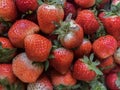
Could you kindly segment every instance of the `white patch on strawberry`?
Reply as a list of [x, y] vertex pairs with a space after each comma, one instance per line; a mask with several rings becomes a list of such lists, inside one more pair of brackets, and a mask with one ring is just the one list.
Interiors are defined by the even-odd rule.
[[49, 9], [56, 9], [55, 5], [48, 5], [44, 8]]

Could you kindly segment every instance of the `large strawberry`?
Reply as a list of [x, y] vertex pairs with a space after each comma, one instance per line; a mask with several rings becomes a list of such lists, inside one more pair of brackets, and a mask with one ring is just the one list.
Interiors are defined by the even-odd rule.
[[93, 44], [93, 50], [94, 52], [99, 58], [104, 59], [114, 54], [117, 48], [117, 41], [116, 40], [113, 36], [109, 35], [105, 35], [107, 36], [102, 36], [94, 41]]
[[12, 21], [16, 19], [17, 15], [16, 7], [14, 1], [15, 0], [0, 0], [0, 18], [4, 19], [6, 21]]
[[31, 61], [26, 55], [26, 53], [21, 53], [19, 54], [13, 59], [12, 66], [13, 73], [17, 76], [15, 77], [18, 77], [22, 82], [29, 83], [35, 82], [42, 73], [44, 68], [43, 64], [41, 63], [37, 64], [37, 63]]
[[40, 77], [37, 81], [33, 83], [29, 83], [27, 87], [27, 90], [53, 90], [53, 88], [52, 84], [46, 75], [44, 75], [40, 76]]
[[28, 35], [33, 34], [39, 32], [39, 26], [36, 24], [30, 21], [25, 19], [21, 19], [21, 20], [16, 21], [11, 27], [8, 32], [8, 36], [11, 42], [15, 47], [20, 48], [24, 48], [24, 38]]
[[35, 11], [38, 7], [39, 6], [37, 0], [15, 0], [16, 5], [19, 10], [24, 13], [30, 11]]
[[25, 41], [24, 39], [25, 46], [25, 50], [28, 57], [33, 61], [39, 62], [43, 62], [46, 61], [49, 55], [50, 51], [52, 47], [52, 44], [50, 40], [41, 35], [37, 34], [34, 34], [26, 36]]
[[75, 21], [80, 25], [82, 26], [85, 34], [92, 34], [96, 32], [99, 28], [99, 24], [97, 19], [96, 19], [95, 15], [91, 10], [85, 9], [86, 10], [79, 11], [77, 15], [77, 17]]
[[[48, 34], [52, 33], [55, 29], [55, 23], [59, 23], [62, 19], [63, 21], [64, 15], [64, 11], [62, 7], [63, 6], [57, 5], [52, 4], [52, 5], [47, 4], [43, 4], [40, 6], [39, 7], [37, 11], [37, 17], [38, 21], [41, 31], [47, 34]], [[59, 1], [61, 0], [57, 0]]]
[[73, 52], [67, 49], [63, 48], [59, 48], [55, 49], [52, 51], [53, 59], [50, 60], [51, 67], [52, 65], [56, 71], [57, 70], [59, 73], [64, 74], [68, 71], [70, 67], [73, 60]]

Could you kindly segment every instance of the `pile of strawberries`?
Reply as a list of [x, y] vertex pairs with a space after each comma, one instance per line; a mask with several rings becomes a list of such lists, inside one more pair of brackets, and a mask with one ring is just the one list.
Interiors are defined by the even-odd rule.
[[120, 0], [0, 0], [0, 90], [120, 90]]

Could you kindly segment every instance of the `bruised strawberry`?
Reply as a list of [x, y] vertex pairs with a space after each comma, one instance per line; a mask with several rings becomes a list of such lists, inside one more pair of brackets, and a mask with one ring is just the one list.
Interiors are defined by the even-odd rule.
[[37, 11], [37, 17], [40, 28], [43, 33], [50, 34], [55, 30], [55, 24], [53, 23], [59, 23], [62, 19], [63, 21], [64, 15], [64, 11], [62, 7], [60, 5], [56, 6], [56, 5], [43, 4], [40, 6], [39, 7]]
[[94, 41], [93, 44], [93, 50], [94, 52], [99, 58], [104, 59], [114, 54], [117, 48], [117, 41], [116, 40], [113, 36], [109, 35], [105, 35], [107, 36], [102, 36]]
[[39, 6], [37, 0], [15, 0], [16, 5], [19, 10], [20, 11], [24, 13], [30, 11], [35, 11], [38, 7]]
[[14, 21], [15, 20], [17, 16], [17, 12], [16, 7], [14, 1], [15, 0], [0, 0], [0, 18], [4, 19], [6, 21]]
[[53, 59], [50, 59], [50, 65], [54, 67], [55, 70], [62, 74], [65, 74], [69, 69], [73, 60], [73, 52], [67, 49], [63, 48], [58, 48], [52, 51]]
[[53, 90], [53, 87], [50, 81], [46, 75], [44, 75], [40, 76], [40, 77], [37, 81], [33, 83], [29, 83], [27, 87], [27, 90]]
[[46, 61], [49, 55], [50, 51], [52, 47], [52, 44], [50, 40], [41, 35], [37, 34], [34, 34], [26, 36], [25, 41], [24, 39], [25, 46], [25, 50], [28, 57], [29, 59], [30, 57], [30, 60], [37, 62], [42, 62]]
[[77, 15], [76, 20], [75, 19], [76, 23], [77, 23], [82, 26], [85, 34], [92, 34], [96, 32], [99, 28], [99, 24], [96, 18], [94, 13], [90, 10], [84, 9], [86, 10], [79, 11]]
[[15, 47], [20, 48], [24, 48], [24, 38], [28, 35], [33, 34], [39, 32], [39, 26], [36, 24], [30, 21], [25, 19], [21, 19], [21, 20], [16, 21], [11, 27], [8, 32], [8, 36], [11, 42]]
[[42, 73], [44, 68], [43, 64], [42, 63], [38, 64], [35, 63], [30, 60], [26, 55], [26, 53], [22, 53], [18, 54], [13, 60], [12, 65], [13, 72], [16, 76], [17, 77], [23, 82], [27, 83], [31, 83], [35, 82]]

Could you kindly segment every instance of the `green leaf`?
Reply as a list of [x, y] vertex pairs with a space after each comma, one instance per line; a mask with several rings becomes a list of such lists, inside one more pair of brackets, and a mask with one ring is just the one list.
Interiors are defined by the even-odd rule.
[[45, 71], [47, 71], [49, 67], [49, 61], [47, 61], [49, 60], [45, 61]]
[[7, 78], [3, 78], [5, 79], [0, 79], [0, 84], [4, 86], [7, 85], [9, 85], [9, 82]]
[[38, 4], [41, 5], [44, 3], [42, 0], [37, 0]]
[[94, 54], [93, 52], [90, 56], [90, 58], [89, 58], [91, 62], [92, 62], [94, 58]]

